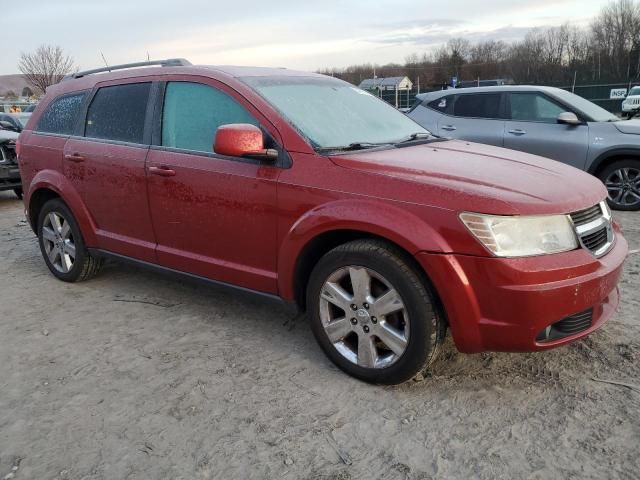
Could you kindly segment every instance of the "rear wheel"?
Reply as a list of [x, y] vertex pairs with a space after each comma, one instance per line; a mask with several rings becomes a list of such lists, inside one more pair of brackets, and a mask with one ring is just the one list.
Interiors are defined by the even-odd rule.
[[607, 189], [608, 193], [608, 203], [613, 210], [633, 211], [640, 210], [640, 160], [631, 159], [616, 161], [604, 168], [599, 177]]
[[426, 368], [435, 358], [438, 348], [444, 337], [444, 322], [435, 311], [433, 297], [420, 275], [397, 249], [383, 241], [366, 240], [347, 243], [327, 253], [319, 262], [312, 273], [307, 293], [307, 301], [314, 335], [329, 358], [341, 369], [355, 377], [368, 382], [382, 384], [398, 384], [409, 380]]
[[87, 250], [76, 220], [67, 206], [60, 199], [52, 199], [45, 204], [40, 212], [38, 220], [38, 238], [43, 257], [51, 273], [59, 279], [68, 282], [72, 282], [88, 280], [97, 274], [103, 264], [103, 260], [92, 256]]

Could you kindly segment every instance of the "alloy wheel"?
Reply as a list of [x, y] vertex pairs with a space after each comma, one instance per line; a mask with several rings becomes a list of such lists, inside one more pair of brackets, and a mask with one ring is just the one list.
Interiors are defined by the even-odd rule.
[[401, 296], [388, 280], [378, 273], [368, 268], [360, 266], [347, 266], [334, 271], [325, 282], [320, 292], [320, 318], [325, 332], [331, 343], [341, 355], [352, 363], [365, 368], [384, 368], [390, 366], [402, 356], [408, 346], [410, 325], [407, 310]]
[[604, 182], [608, 192], [610, 201], [615, 204], [622, 207], [628, 207], [640, 204], [640, 169], [629, 167], [624, 167], [613, 171], [607, 177]]
[[46, 254], [51, 264], [58, 271], [62, 273], [68, 273], [72, 268], [74, 264], [76, 256], [76, 248], [70, 222], [57, 212], [53, 211], [46, 215], [42, 229], [43, 242]]

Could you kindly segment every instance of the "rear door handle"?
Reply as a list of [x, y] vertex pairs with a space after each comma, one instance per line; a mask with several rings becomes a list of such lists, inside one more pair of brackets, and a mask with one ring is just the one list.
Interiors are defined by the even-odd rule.
[[167, 167], [163, 166], [160, 167], [152, 166], [150, 167], [149, 168], [149, 172], [152, 174], [161, 176], [166, 177], [175, 176], [176, 174], [175, 170], [173, 170]]
[[513, 130], [508, 130], [508, 133], [519, 136], [524, 135], [527, 133], [525, 130], [519, 129], [511, 129]]
[[74, 153], [72, 154], [66, 154], [64, 157], [65, 159], [76, 163], [80, 163], [85, 161], [86, 159], [85, 157], [78, 154], [79, 153]]
[[455, 131], [457, 128], [455, 126], [451, 125], [446, 125], [441, 127], [442, 130], [451, 131]]

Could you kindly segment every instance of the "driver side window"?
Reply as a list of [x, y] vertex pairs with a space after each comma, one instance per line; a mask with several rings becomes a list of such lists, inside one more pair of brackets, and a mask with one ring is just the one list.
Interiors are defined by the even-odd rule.
[[169, 82], [166, 87], [162, 122], [162, 145], [175, 148], [208, 153], [213, 153], [213, 146], [216, 129], [222, 125], [236, 123], [248, 123], [258, 126], [258, 122], [247, 110], [234, 99], [225, 93], [208, 85], [188, 82]]
[[535, 93], [511, 93], [511, 119], [515, 121], [528, 121], [535, 122], [556, 123], [559, 115], [567, 110], [543, 95]]

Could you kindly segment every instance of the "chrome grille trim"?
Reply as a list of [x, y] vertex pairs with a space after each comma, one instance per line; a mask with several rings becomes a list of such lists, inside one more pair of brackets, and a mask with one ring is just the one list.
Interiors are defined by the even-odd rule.
[[597, 257], [603, 256], [610, 250], [616, 240], [612, 226], [612, 219], [610, 211], [604, 200], [597, 205], [593, 207], [573, 213], [569, 215], [581, 247], [589, 251]]

